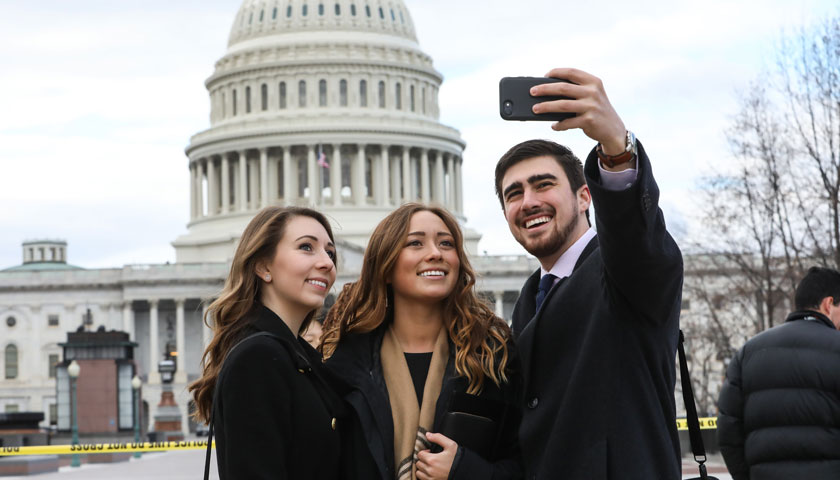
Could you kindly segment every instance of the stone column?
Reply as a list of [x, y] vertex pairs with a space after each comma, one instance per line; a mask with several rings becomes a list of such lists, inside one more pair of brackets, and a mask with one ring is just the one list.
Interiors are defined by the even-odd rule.
[[309, 203], [311, 206], [315, 206], [319, 205], [320, 181], [319, 183], [318, 167], [316, 161], [315, 145], [307, 145], [307, 175], [309, 194]]
[[268, 170], [268, 148], [262, 148], [259, 150], [260, 154], [260, 176], [259, 174], [260, 182], [260, 207], [262, 208], [269, 205]]
[[401, 160], [397, 155], [390, 160], [391, 169], [390, 178], [392, 194], [392, 201], [395, 206], [402, 204], [402, 196], [400, 187], [402, 181], [400, 171]]
[[150, 326], [149, 330], [150, 334], [149, 339], [149, 366], [148, 383], [152, 384], [160, 384], [160, 375], [158, 371], [158, 362], [161, 360], [159, 352], [159, 330], [158, 307], [158, 299], [149, 300], [150, 310], [150, 314], [149, 318]]
[[279, 158], [275, 157], [268, 157], [268, 186], [269, 204], [275, 203], [279, 197], [278, 171], [279, 165]]
[[455, 186], [454, 169], [453, 165], [454, 163], [454, 159], [452, 154], [447, 154], [446, 159], [446, 169], [449, 179], [449, 184], [446, 193], [446, 208], [450, 210], [450, 211], [454, 211], [455, 207], [455, 199], [454, 190]]
[[191, 159], [189, 163], [190, 179], [190, 220], [194, 219], [198, 216], [197, 213], [197, 202], [196, 189], [197, 185], [196, 178], [196, 172], [197, 168], [194, 162]]
[[229, 154], [223, 154], [221, 161], [221, 212], [223, 214], [227, 214], [229, 210], [230, 198], [230, 193], [229, 189], [230, 185], [229, 172]]
[[134, 321], [134, 317], [132, 307], [132, 301], [124, 301], [123, 308], [123, 324], [122, 329], [129, 334], [130, 341], [135, 341], [136, 337]]
[[493, 293], [495, 300], [495, 314], [500, 318], [504, 319], [503, 296], [504, 292], [498, 291]]
[[434, 176], [435, 185], [434, 190], [434, 201], [441, 205], [445, 205], [445, 196], [444, 187], [445, 183], [444, 178], [443, 155], [439, 150], [435, 155]]
[[330, 184], [332, 199], [332, 204], [335, 206], [340, 206], [342, 202], [341, 195], [342, 172], [341, 155], [340, 151], [341, 145], [339, 144], [333, 144], [333, 158], [329, 160], [330, 180]]
[[259, 159], [248, 160], [248, 168], [249, 172], [248, 177], [248, 189], [249, 193], [248, 198], [248, 204], [250, 209], [258, 209], [260, 201], [259, 192], [259, 185], [260, 179], [258, 170], [260, 161]]
[[377, 200], [377, 205], [382, 206], [390, 205], [390, 196], [389, 192], [390, 186], [390, 174], [388, 149], [389, 145], [381, 145], [380, 165], [380, 177], [377, 187], [375, 191]]
[[403, 188], [402, 201], [404, 203], [412, 201], [411, 174], [410, 155], [410, 151], [408, 147], [403, 147], [402, 164], [402, 184]]
[[355, 164], [355, 168], [351, 169], [352, 175], [352, 189], [354, 204], [358, 206], [362, 206], [366, 204], [366, 199], [367, 195], [365, 191], [365, 144], [358, 144], [358, 151]]
[[247, 171], [247, 151], [242, 149], [239, 153], [238, 168], [239, 176], [237, 202], [238, 202], [240, 211], [246, 211], [248, 208], [248, 197], [247, 193], [248, 187], [247, 178], [248, 180]]
[[455, 168], [455, 208], [458, 213], [463, 213], [463, 196], [462, 173], [462, 157], [456, 157], [454, 162]]
[[207, 212], [208, 216], [213, 216], [218, 213], [217, 206], [218, 208], [217, 182], [216, 171], [213, 158], [209, 156], [206, 160], [208, 191], [208, 210]]
[[429, 203], [430, 199], [429, 170], [428, 153], [428, 149], [422, 149], [420, 158], [421, 184], [421, 199], [423, 203]]
[[175, 299], [176, 309], [176, 331], [177, 369], [175, 379], [175, 383], [187, 383], [187, 378], [186, 369], [187, 361], [185, 343], [185, 314], [184, 309], [185, 299], [180, 298]]
[[284, 203], [287, 205], [293, 205], [296, 200], [297, 194], [294, 180], [297, 174], [296, 169], [293, 169], [291, 154], [291, 145], [283, 147], [283, 163]]

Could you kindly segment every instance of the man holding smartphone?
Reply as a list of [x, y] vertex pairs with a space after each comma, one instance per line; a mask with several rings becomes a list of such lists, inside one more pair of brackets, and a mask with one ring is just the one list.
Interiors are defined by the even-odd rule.
[[[557, 131], [579, 128], [597, 143], [583, 166], [570, 150], [551, 141], [533, 140], [514, 146], [497, 162], [494, 184], [510, 229], [517, 241], [542, 264], [524, 285], [513, 313], [513, 328], [521, 352], [525, 383], [525, 403], [520, 438], [528, 479], [680, 479], [679, 445], [675, 422], [675, 355], [678, 336], [683, 267], [680, 250], [667, 231], [658, 202], [659, 192], [644, 150], [614, 110], [599, 79], [577, 69], [557, 68], [546, 76], [571, 81], [535, 85], [529, 91], [533, 97], [570, 97], [535, 104], [533, 112], [539, 114], [576, 112], [576, 116], [551, 125]], [[595, 203], [597, 235], [589, 224], [588, 207]]]

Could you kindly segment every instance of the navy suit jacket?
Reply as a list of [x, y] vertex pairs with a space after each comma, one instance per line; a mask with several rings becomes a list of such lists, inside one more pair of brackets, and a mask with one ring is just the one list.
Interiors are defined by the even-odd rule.
[[513, 312], [513, 326], [521, 353], [525, 385], [525, 402], [520, 437], [528, 479], [680, 479], [679, 445], [675, 421], [675, 355], [678, 335], [683, 271], [681, 252], [667, 231], [658, 202], [659, 193], [644, 149], [639, 145], [637, 180], [626, 190], [612, 191], [601, 187], [596, 152], [590, 152], [584, 169], [595, 207], [597, 236], [585, 247], [570, 277], [556, 283], [537, 312], [534, 302], [541, 271], [536, 271], [525, 283]]

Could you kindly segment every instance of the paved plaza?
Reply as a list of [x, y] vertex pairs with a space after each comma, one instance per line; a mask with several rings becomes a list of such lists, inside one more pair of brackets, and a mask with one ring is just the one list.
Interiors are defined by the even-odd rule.
[[[202, 478], [205, 451], [201, 450], [182, 450], [176, 451], [144, 454], [143, 458], [111, 464], [85, 464], [78, 468], [62, 467], [59, 472], [25, 476], [0, 477], [4, 479], [17, 480], [96, 480], [100, 479], [119, 480], [193, 480]], [[732, 480], [731, 476], [726, 473], [718, 473], [725, 470], [720, 456], [711, 456], [709, 460], [709, 474], [721, 480]], [[683, 478], [692, 478], [697, 476], [697, 466], [689, 459], [683, 459]], [[218, 480], [214, 455], [211, 464], [211, 479]]]

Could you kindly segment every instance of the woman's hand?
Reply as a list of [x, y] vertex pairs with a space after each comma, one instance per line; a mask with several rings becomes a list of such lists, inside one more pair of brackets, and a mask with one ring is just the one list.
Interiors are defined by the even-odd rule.
[[427, 432], [425, 437], [431, 442], [440, 445], [444, 450], [438, 453], [432, 453], [428, 450], [423, 450], [418, 453], [418, 460], [416, 464], [416, 475], [418, 480], [447, 480], [458, 448], [458, 446], [456, 442], [441, 434], [437, 433]]

